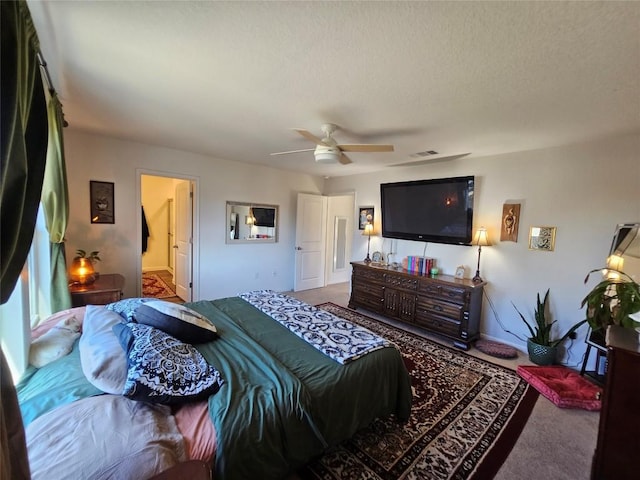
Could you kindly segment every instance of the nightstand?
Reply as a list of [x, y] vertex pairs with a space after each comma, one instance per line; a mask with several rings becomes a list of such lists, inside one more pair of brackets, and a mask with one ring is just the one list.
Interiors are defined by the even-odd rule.
[[72, 304], [73, 307], [85, 306], [89, 304], [102, 305], [121, 300], [123, 295], [124, 277], [119, 274], [101, 274], [93, 284], [89, 285], [78, 285], [70, 284], [69, 289], [71, 294]]

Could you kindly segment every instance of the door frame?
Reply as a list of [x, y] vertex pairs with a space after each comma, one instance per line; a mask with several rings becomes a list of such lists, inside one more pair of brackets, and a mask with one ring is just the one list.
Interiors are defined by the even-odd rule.
[[[199, 281], [200, 276], [199, 271], [199, 206], [199, 178], [179, 173], [140, 168], [136, 170], [136, 205], [141, 206], [142, 186], [142, 175], [155, 176], [190, 181], [193, 186], [193, 193], [192, 202], [193, 207], [192, 226], [192, 301], [199, 300]], [[136, 295], [141, 298], [142, 295], [142, 219], [141, 208], [136, 208], [137, 251], [136, 260]]]
[[347, 236], [345, 248], [345, 255], [347, 266], [347, 270], [349, 271], [348, 278], [343, 281], [349, 282], [351, 278], [351, 261], [353, 249], [353, 234], [355, 222], [356, 200], [356, 191], [348, 191], [346, 192], [323, 195], [327, 198], [328, 204], [327, 208], [326, 231], [327, 233], [325, 265], [325, 286], [335, 284], [335, 280], [330, 282], [332, 276], [331, 271], [333, 267], [333, 257], [335, 246], [335, 236], [334, 238], [335, 229], [334, 220], [330, 218], [333, 211], [332, 201], [339, 197], [350, 198], [350, 207], [345, 214], [347, 218]]

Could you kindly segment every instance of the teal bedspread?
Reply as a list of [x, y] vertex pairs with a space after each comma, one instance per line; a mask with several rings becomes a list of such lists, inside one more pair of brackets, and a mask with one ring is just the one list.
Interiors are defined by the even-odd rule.
[[256, 479], [281, 479], [331, 446], [350, 437], [377, 417], [395, 414], [401, 421], [408, 418], [411, 406], [410, 380], [399, 352], [394, 348], [385, 348], [372, 352], [349, 364], [342, 365], [326, 356], [239, 297], [218, 300], [195, 302], [187, 305], [208, 317], [217, 327], [220, 337], [212, 343], [196, 346], [209, 362], [221, 371], [226, 383], [218, 393], [209, 399], [209, 409], [217, 434], [215, 480]]
[[[208, 317], [218, 329], [219, 338], [212, 342], [194, 346], [222, 373], [225, 383], [217, 393], [209, 398], [209, 411], [218, 437], [214, 480], [229, 480], [282, 479], [326, 449], [348, 438], [378, 417], [394, 414], [401, 420], [408, 419], [411, 406], [410, 380], [398, 350], [392, 347], [376, 350], [346, 365], [334, 361], [243, 300], [237, 297], [211, 301], [192, 302], [187, 305]], [[38, 370], [31, 366], [16, 387], [25, 425], [54, 408], [102, 392], [89, 383], [82, 373], [77, 341], [70, 354]]]
[[20, 407], [25, 427], [38, 417], [55, 408], [86, 397], [103, 394], [103, 392], [92, 385], [86, 378], [82, 370], [78, 346], [78, 340], [76, 340], [71, 353], [39, 369], [30, 365], [24, 373], [16, 387]]

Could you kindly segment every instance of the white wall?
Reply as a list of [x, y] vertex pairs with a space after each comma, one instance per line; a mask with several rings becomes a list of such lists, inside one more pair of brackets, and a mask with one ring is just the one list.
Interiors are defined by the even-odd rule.
[[[525, 328], [514, 309], [512, 302], [526, 315], [532, 315], [536, 296], [550, 288], [550, 301], [553, 318], [558, 320], [558, 332], [563, 333], [572, 325], [585, 317], [579, 304], [594, 282], [584, 285], [583, 280], [589, 270], [603, 266], [608, 253], [615, 225], [619, 222], [640, 222], [640, 136], [636, 134], [578, 145], [480, 158], [465, 158], [413, 167], [388, 168], [381, 172], [328, 179], [324, 194], [352, 189], [356, 192], [358, 206], [375, 205], [375, 228], [380, 231], [380, 202], [379, 183], [470, 175], [476, 176], [474, 227], [486, 226], [493, 245], [482, 249], [481, 274], [489, 283], [485, 289], [495, 308], [495, 315], [485, 298], [481, 330], [485, 335], [526, 349], [523, 343], [507, 333], [498, 323], [497, 318], [509, 329], [525, 337]], [[467, 265], [468, 276], [474, 276], [477, 259], [477, 248], [398, 240], [397, 262], [408, 255], [426, 254], [437, 259], [440, 270], [452, 275], [459, 264]], [[522, 203], [517, 243], [499, 241], [503, 203]], [[557, 226], [556, 246], [553, 252], [529, 251], [528, 246], [529, 227], [536, 225]], [[366, 254], [366, 239], [355, 229], [353, 239], [353, 260], [362, 260]], [[583, 337], [586, 327], [572, 348], [568, 363], [574, 365], [581, 361], [584, 348]], [[372, 236], [371, 249], [388, 252], [391, 241]]]
[[[583, 280], [588, 270], [604, 265], [616, 223], [640, 221], [640, 136], [636, 134], [577, 145], [479, 158], [465, 158], [413, 167], [388, 168], [380, 172], [327, 179], [216, 159], [196, 154], [106, 138], [76, 131], [71, 128], [65, 131], [65, 148], [69, 173], [71, 216], [67, 237], [67, 252], [73, 252], [77, 248], [101, 250], [101, 273], [120, 272], [127, 278], [125, 295], [138, 295], [134, 282], [140, 241], [137, 237], [136, 214], [136, 169], [150, 169], [178, 176], [187, 175], [199, 179], [199, 270], [196, 299], [213, 299], [255, 288], [292, 289], [294, 273], [295, 209], [297, 192], [332, 194], [355, 192], [357, 206], [374, 205], [376, 229], [380, 230], [380, 182], [468, 175], [476, 176], [475, 226], [487, 226], [493, 245], [482, 250], [481, 274], [489, 283], [485, 290], [496, 310], [485, 300], [481, 330], [487, 336], [524, 348], [524, 344], [504, 331], [498, 322], [524, 337], [526, 332], [511, 303], [527, 314], [532, 314], [536, 294], [550, 288], [551, 311], [562, 333], [570, 326], [584, 317], [579, 304], [595, 280], [584, 286]], [[278, 244], [225, 245], [225, 200], [245, 200], [250, 202], [280, 205], [280, 229]], [[463, 263], [472, 277], [477, 259], [477, 248], [397, 240], [397, 261], [410, 254], [426, 254], [437, 259], [443, 273], [451, 274]], [[89, 180], [115, 181], [115, 225], [89, 224]], [[499, 242], [499, 233], [503, 203], [522, 203], [518, 242]], [[557, 226], [555, 252], [529, 251], [528, 246], [528, 228], [535, 225]], [[352, 260], [362, 260], [366, 254], [366, 238], [353, 226]], [[581, 361], [584, 345], [581, 336], [572, 348], [568, 363], [575, 365]], [[373, 236], [370, 249], [388, 252], [391, 241]]]
[[[65, 130], [65, 150], [67, 163], [70, 201], [70, 220], [67, 232], [67, 252], [74, 252], [76, 248], [101, 251], [100, 273], [122, 273], [125, 277], [125, 296], [131, 297], [139, 294], [136, 278], [140, 260], [137, 218], [141, 207], [136, 203], [137, 181], [137, 170], [161, 172], [179, 177], [188, 176], [198, 179], [199, 188], [196, 193], [199, 215], [199, 251], [195, 253], [199, 261], [194, 292], [194, 299], [211, 299], [234, 295], [242, 291], [258, 288], [270, 288], [280, 291], [293, 289], [296, 198], [298, 191], [318, 194], [322, 192], [324, 179], [312, 176], [252, 165], [216, 159], [202, 155], [103, 137], [76, 130], [71, 127]], [[279, 205], [279, 238], [277, 243], [229, 245], [225, 243], [225, 204], [227, 200]], [[89, 180], [111, 181], [115, 183], [115, 224], [91, 224], [89, 216]]]

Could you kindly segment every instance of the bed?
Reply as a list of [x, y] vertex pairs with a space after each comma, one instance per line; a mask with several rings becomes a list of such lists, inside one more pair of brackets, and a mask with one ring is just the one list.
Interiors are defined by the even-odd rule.
[[[87, 306], [60, 312], [32, 333], [35, 340], [71, 314], [83, 325], [83, 335], [74, 340], [69, 353], [39, 368], [30, 366], [17, 387], [25, 428], [33, 478], [148, 478], [180, 462], [195, 459], [209, 462], [216, 480], [253, 479], [282, 479], [332, 446], [348, 438], [378, 417], [393, 415], [400, 421], [408, 419], [411, 406], [410, 380], [399, 351], [387, 342], [347, 358], [331, 358], [318, 338], [324, 328], [315, 322], [310, 330], [303, 326], [310, 312], [321, 317], [329, 313], [269, 290], [242, 296], [186, 304], [187, 309], [199, 314], [214, 326], [215, 335], [210, 341], [189, 344], [218, 375], [210, 393], [196, 393], [183, 402], [151, 402], [144, 396], [135, 400], [103, 386], [86, 369], [87, 338], [90, 325], [100, 323], [94, 318], [106, 315], [108, 307]], [[123, 323], [142, 307], [117, 312]], [[334, 336], [339, 345], [346, 335]], [[333, 318], [342, 329], [344, 320]], [[133, 394], [140, 395], [139, 383]], [[358, 329], [353, 336], [362, 336]]]

